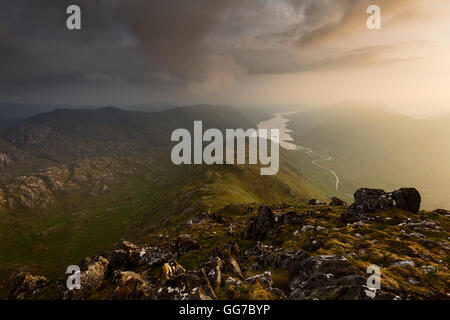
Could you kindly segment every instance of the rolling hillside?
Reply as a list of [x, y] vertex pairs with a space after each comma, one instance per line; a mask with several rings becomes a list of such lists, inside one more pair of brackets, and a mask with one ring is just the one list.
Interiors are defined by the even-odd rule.
[[444, 146], [450, 145], [450, 120], [445, 118], [421, 120], [387, 112], [381, 109], [357, 105], [345, 104], [309, 110], [290, 116], [289, 128], [293, 130], [292, 134], [297, 144], [311, 148], [325, 155], [332, 156], [334, 161], [326, 163], [338, 173], [341, 178], [343, 190], [351, 194], [362, 185], [375, 188], [394, 189], [404, 186], [414, 186], [421, 190], [424, 200], [424, 207], [431, 209], [450, 206], [450, 199], [447, 191], [450, 187], [450, 169], [446, 164], [450, 156], [450, 149]]
[[[94, 110], [57, 110], [26, 119], [12, 129], [2, 131], [3, 151], [12, 161], [0, 171], [5, 180], [0, 186], [0, 266], [0, 278], [6, 279], [10, 273], [21, 267], [48, 274], [55, 278], [69, 264], [85, 256], [92, 255], [109, 248], [116, 242], [125, 237], [138, 243], [162, 225], [177, 225], [202, 211], [217, 210], [230, 204], [273, 203], [299, 203], [311, 198], [325, 199], [322, 193], [301, 176], [298, 166], [289, 154], [282, 150], [280, 172], [275, 176], [260, 176], [259, 166], [174, 166], [170, 160], [170, 133], [177, 128], [191, 128], [194, 120], [203, 120], [205, 127], [224, 128], [255, 128], [257, 123], [271, 116], [251, 109], [205, 106], [192, 106], [151, 113], [125, 111], [111, 107]], [[13, 166], [18, 170], [14, 175], [9, 173]]]

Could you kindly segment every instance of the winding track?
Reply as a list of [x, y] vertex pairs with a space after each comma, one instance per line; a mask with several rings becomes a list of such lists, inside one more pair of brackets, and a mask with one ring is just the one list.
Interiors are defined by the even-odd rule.
[[[314, 151], [310, 148], [297, 145], [291, 142], [293, 139], [288, 132], [292, 132], [287, 128], [287, 124], [290, 120], [282, 117], [293, 113], [278, 113], [274, 114], [274, 118], [268, 120], [260, 123], [257, 128], [273, 128], [273, 125], [267, 125], [267, 123], [278, 121], [282, 121], [283, 128], [279, 128], [280, 132], [280, 137], [288, 138], [284, 141], [280, 141], [280, 145], [285, 148], [291, 150], [305, 150], [306, 155], [307, 154], [315, 153], [322, 157], [319, 159], [312, 160], [312, 164], [317, 167], [330, 172], [335, 178], [335, 188], [336, 192], [344, 194], [348, 196], [353, 197], [351, 194], [344, 192], [340, 190], [340, 179], [336, 172], [332, 169], [323, 165], [319, 164], [319, 162], [324, 162], [333, 160], [333, 156], [326, 156]], [[279, 124], [278, 127], [282, 127]]]

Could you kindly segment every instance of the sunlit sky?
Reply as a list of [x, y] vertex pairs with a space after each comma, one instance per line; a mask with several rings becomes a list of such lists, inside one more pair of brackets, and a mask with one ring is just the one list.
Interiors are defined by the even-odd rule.
[[[348, 101], [360, 101], [417, 116], [450, 112], [450, 0], [286, 0], [160, 1], [79, 1], [83, 16], [81, 31], [71, 32], [65, 29], [65, 6], [71, 2], [43, 0], [28, 2], [20, 0], [1, 5], [0, 21], [0, 100], [17, 102], [122, 105], [161, 101], [181, 104], [204, 103], [249, 106], [268, 105], [313, 106]], [[367, 7], [375, 3], [381, 7], [382, 29], [377, 32], [366, 29]]]

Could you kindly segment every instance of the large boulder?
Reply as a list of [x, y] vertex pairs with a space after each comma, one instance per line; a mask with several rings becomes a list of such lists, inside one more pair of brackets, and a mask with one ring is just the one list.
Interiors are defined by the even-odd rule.
[[358, 190], [357, 190], [354, 196], [355, 202], [348, 208], [348, 212], [342, 217], [345, 222], [353, 222], [359, 220], [365, 214], [394, 209], [398, 209], [414, 213], [417, 213], [420, 209], [421, 197], [418, 191], [414, 188], [404, 188], [388, 193], [380, 189], [373, 189], [363, 188]]
[[274, 228], [275, 222], [273, 212], [271, 208], [267, 206], [261, 206], [259, 209], [258, 215], [248, 220], [245, 227], [243, 235], [244, 240], [252, 239], [259, 240], [263, 240], [266, 236], [268, 232]]
[[126, 241], [122, 241], [116, 248], [112, 253], [108, 253], [106, 256], [110, 263], [110, 269], [117, 269], [121, 268], [126, 269], [136, 266], [140, 263], [140, 257], [141, 249], [133, 243]]
[[114, 277], [114, 288], [112, 296], [112, 300], [141, 300], [149, 297], [149, 293], [150, 286], [139, 274], [129, 271], [124, 272], [117, 272]]
[[104, 281], [108, 273], [108, 267], [110, 263], [107, 259], [102, 256], [98, 256], [93, 258], [87, 258], [83, 264], [82, 268], [81, 277], [81, 288], [71, 290], [67, 289], [66, 282], [61, 285], [61, 291], [60, 293], [63, 299], [68, 300], [80, 300], [89, 298], [93, 293], [97, 292], [101, 288]]

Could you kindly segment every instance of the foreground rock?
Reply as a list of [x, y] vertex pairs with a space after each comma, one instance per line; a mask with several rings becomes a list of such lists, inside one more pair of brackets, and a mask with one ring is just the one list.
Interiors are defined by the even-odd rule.
[[202, 269], [180, 274], [168, 280], [155, 289], [152, 299], [161, 300], [210, 300], [217, 299], [214, 289], [213, 289], [204, 269]]
[[127, 241], [122, 241], [112, 253], [106, 255], [106, 258], [109, 262], [109, 267], [113, 269], [128, 269], [136, 266], [140, 263], [141, 257], [140, 258], [141, 253], [141, 249], [134, 244]]
[[291, 292], [289, 298], [296, 300], [328, 299], [335, 300], [344, 300], [365, 299], [367, 298], [363, 287], [367, 280], [358, 273], [356, 269], [342, 256], [318, 256], [316, 257], [310, 257], [302, 261], [299, 267], [300, 270], [298, 274], [289, 284]]
[[164, 283], [176, 275], [181, 274], [186, 272], [186, 270], [177, 262], [173, 260], [172, 260], [167, 263], [164, 264], [161, 271], [160, 279], [161, 283]]
[[251, 218], [247, 223], [243, 235], [243, 239], [247, 240], [251, 239], [260, 240], [264, 239], [268, 232], [273, 229], [275, 222], [273, 212], [271, 208], [266, 206], [259, 207], [258, 216]]
[[364, 218], [365, 214], [396, 209], [407, 211], [412, 213], [416, 213], [419, 211], [421, 202], [421, 197], [418, 191], [413, 188], [404, 188], [388, 193], [380, 189], [371, 189], [363, 188], [356, 191], [354, 196], [355, 201], [348, 209], [347, 213], [342, 216], [343, 222], [355, 222]]
[[65, 282], [61, 285], [61, 295], [62, 299], [69, 300], [80, 300], [89, 298], [92, 294], [96, 292], [101, 288], [103, 281], [106, 278], [108, 270], [109, 262], [107, 259], [101, 256], [99, 256], [92, 259], [88, 258], [86, 259], [82, 268], [81, 277], [81, 289], [77, 290], [76, 289], [72, 290], [67, 289]]
[[27, 298], [38, 293], [41, 288], [48, 284], [47, 278], [42, 276], [34, 276], [28, 272], [20, 272], [14, 276], [11, 280], [11, 290], [9, 299], [16, 300], [22, 300]]
[[115, 285], [112, 296], [112, 300], [140, 300], [148, 298], [150, 294], [151, 286], [147, 282], [142, 279], [141, 275], [130, 271], [124, 272], [119, 272], [115, 275], [114, 280]]
[[[416, 199], [413, 190], [404, 189], [388, 194], [381, 190], [362, 189], [358, 192], [357, 201], [347, 212], [350, 218], [358, 220], [353, 223], [342, 223], [343, 204], [333, 198], [334, 206], [312, 208], [304, 205], [285, 205], [263, 206], [250, 218], [225, 211], [209, 214], [207, 219], [198, 225], [182, 225], [176, 230], [167, 229], [157, 230], [166, 236], [155, 237], [145, 248], [126, 241], [120, 242], [112, 251], [87, 259], [81, 265], [81, 290], [67, 290], [65, 281], [47, 284], [46, 278], [23, 274], [13, 282], [10, 298], [15, 299], [47, 299], [51, 297], [67, 299], [168, 300], [205, 300], [226, 299], [237, 300], [260, 299], [340, 300], [371, 299], [449, 299], [447, 281], [449, 272], [446, 260], [450, 251], [448, 227], [449, 221], [446, 212], [405, 212], [406, 209], [415, 210], [410, 199]], [[376, 290], [369, 288], [367, 265], [377, 265], [382, 271], [382, 288]], [[394, 205], [403, 210], [392, 210], [379, 214], [373, 213]], [[242, 237], [226, 233], [230, 223]]]

